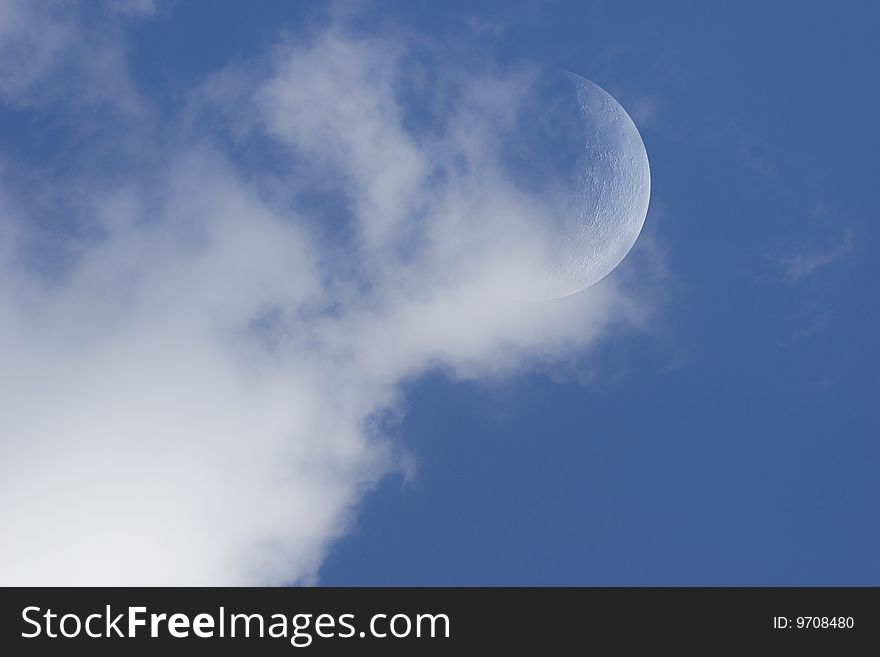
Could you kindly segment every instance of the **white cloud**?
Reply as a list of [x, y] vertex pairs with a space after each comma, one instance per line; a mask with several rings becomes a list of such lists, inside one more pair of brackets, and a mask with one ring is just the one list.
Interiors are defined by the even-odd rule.
[[[644, 306], [610, 279], [577, 296], [554, 302], [532, 302], [546, 269], [547, 218], [556, 205], [552, 195], [522, 190], [509, 179], [499, 155], [530, 73], [446, 64], [430, 86], [412, 75], [410, 40], [359, 37], [334, 26], [276, 48], [268, 58], [220, 71], [194, 92], [187, 114], [161, 130], [181, 135], [170, 145], [157, 139], [147, 162], [111, 185], [87, 172], [54, 178], [55, 191], [78, 198], [99, 236], [68, 238], [68, 244], [40, 246], [72, 253], [70, 267], [52, 272], [34, 266], [25, 247], [46, 238], [32, 232], [31, 217], [40, 199], [27, 198], [10, 183], [2, 203], [0, 269], [0, 429], [0, 584], [275, 584], [313, 581], [329, 545], [344, 531], [365, 490], [402, 463], [374, 419], [401, 404], [400, 384], [435, 366], [459, 377], [496, 376], [582, 352], [614, 327], [643, 320]], [[230, 140], [240, 149], [259, 146], [282, 164], [256, 169], [223, 149]], [[426, 104], [432, 130], [414, 129], [402, 84]], [[335, 200], [328, 206], [306, 200], [316, 189]], [[208, 131], [192, 117], [226, 116]], [[150, 144], [149, 126], [143, 126], [137, 143]], [[6, 94], [29, 93], [22, 85], [6, 87]]]
[[[24, 0], [0, 0], [0, 101], [21, 108], [44, 107], [51, 104], [57, 110], [83, 106], [110, 106], [116, 111], [134, 116], [142, 110], [142, 102], [130, 84], [124, 67], [123, 24], [112, 20], [101, 20], [92, 24], [81, 20], [78, 2], [31, 2]], [[105, 7], [114, 7], [127, 17], [146, 16], [149, 2], [129, 2]], [[108, 12], [108, 19], [118, 12]], [[142, 11], [134, 11], [142, 4]]]

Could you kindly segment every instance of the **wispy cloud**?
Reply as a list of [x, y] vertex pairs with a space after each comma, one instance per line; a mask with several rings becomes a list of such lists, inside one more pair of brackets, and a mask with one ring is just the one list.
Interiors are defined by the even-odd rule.
[[37, 3], [24, 0], [0, 0], [0, 101], [18, 108], [52, 107], [56, 111], [68, 108], [107, 106], [120, 113], [137, 114], [142, 108], [142, 101], [135, 92], [125, 72], [124, 25], [115, 18], [133, 19], [150, 16], [152, 3], [136, 0], [103, 5], [107, 12], [91, 12], [99, 20], [85, 21], [80, 10], [81, 3]]
[[783, 271], [783, 275], [786, 281], [793, 283], [810, 276], [832, 264], [842, 261], [852, 253], [855, 245], [855, 237], [853, 229], [846, 229], [840, 238], [830, 244], [820, 247], [812, 245], [806, 245], [788, 254], [781, 256], [778, 260]]

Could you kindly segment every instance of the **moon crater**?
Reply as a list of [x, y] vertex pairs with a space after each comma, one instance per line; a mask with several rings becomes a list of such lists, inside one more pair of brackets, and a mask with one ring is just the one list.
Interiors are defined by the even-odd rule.
[[650, 171], [646, 149], [636, 126], [622, 106], [602, 88], [583, 77], [569, 72], [560, 72], [544, 87], [547, 112], [543, 122], [558, 134], [547, 144], [559, 144], [559, 132], [567, 133], [568, 152], [557, 169], [563, 169], [566, 192], [553, 223], [559, 238], [551, 259], [553, 298], [576, 293], [598, 282], [618, 266], [633, 246], [644, 224], [650, 198]]

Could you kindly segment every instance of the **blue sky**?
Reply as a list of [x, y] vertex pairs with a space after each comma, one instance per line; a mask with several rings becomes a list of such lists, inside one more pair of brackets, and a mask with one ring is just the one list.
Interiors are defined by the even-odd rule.
[[[880, 584], [880, 428], [874, 402], [878, 388], [875, 157], [880, 147], [876, 116], [877, 9], [866, 3], [388, 3], [317, 8], [307, 3], [129, 3], [124, 13], [93, 4], [25, 19], [8, 40], [23, 58], [0, 67], [0, 208], [14, 232], [2, 271], [13, 281], [0, 297], [11, 320], [0, 332], [16, 377], [2, 382], [10, 408], [45, 403], [59, 426], [34, 428], [34, 412], [5, 425], [7, 462], [54, 475], [60, 490], [76, 498], [82, 484], [62, 463], [46, 465], [17, 443], [54, 445], [74, 426], [67, 444], [111, 445], [104, 491], [122, 487], [121, 500], [149, 491], [160, 501], [123, 525], [88, 516], [97, 533], [81, 540], [83, 555], [118, 546], [147, 546], [155, 535], [182, 535], [148, 570], [122, 561], [114, 570], [83, 569], [79, 581], [202, 583], [304, 582], [331, 585], [821, 585]], [[627, 109], [640, 129], [652, 168], [651, 204], [643, 232], [630, 256], [603, 284], [538, 321], [493, 300], [490, 310], [516, 326], [466, 314], [481, 306], [431, 272], [418, 282], [439, 300], [436, 307], [398, 293], [412, 272], [384, 251], [387, 236], [420, 216], [418, 185], [402, 172], [379, 194], [369, 171], [405, 160], [418, 172], [423, 152], [406, 141], [406, 127], [337, 143], [296, 99], [303, 88], [321, 101], [321, 79], [366, 86], [354, 103], [374, 103], [380, 118], [395, 110], [368, 87], [382, 87], [387, 66], [418, 90], [401, 101], [414, 125], [437, 123], [414, 69], [421, 64], [453, 106], [488, 81], [499, 84], [465, 127], [503, 111], [507, 74], [532, 65], [572, 69], [606, 88]], [[238, 491], [257, 514], [229, 511], [229, 527], [180, 528], [155, 519], [195, 492]], [[13, 560], [52, 536], [77, 535], [37, 505], [31, 525], [0, 505], [20, 537]], [[242, 324], [279, 364], [228, 338], [204, 338]], [[464, 182], [430, 202], [471, 208], [483, 201]], [[313, 241], [285, 231], [287, 210], [326, 231]], [[190, 581], [190, 555], [213, 548], [221, 555]], [[47, 55], [27, 37], [29, 24], [59, 45]], [[365, 221], [367, 248], [349, 246], [348, 225]], [[33, 337], [32, 318], [72, 329]], [[252, 357], [261, 385], [230, 367]], [[365, 161], [350, 170], [333, 158], [337, 147]], [[224, 515], [195, 493], [196, 517]], [[203, 379], [225, 382], [201, 396], [191, 394]], [[108, 471], [139, 473], [129, 489]], [[336, 175], [358, 190], [343, 203]], [[8, 499], [31, 489], [23, 482], [1, 490]], [[218, 227], [190, 218], [226, 214]], [[135, 228], [157, 221], [159, 239]], [[111, 403], [121, 414], [92, 423]], [[143, 435], [118, 418], [140, 417]], [[274, 463], [287, 463], [294, 475], [277, 474]], [[85, 344], [86, 364], [69, 355]], [[145, 449], [162, 432], [174, 438]], [[345, 68], [359, 55], [367, 69]], [[223, 454], [206, 466], [200, 454]], [[508, 187], [485, 188], [503, 199]]]
[[[438, 376], [416, 385], [402, 435], [417, 441], [422, 476], [410, 486], [390, 478], [368, 502], [357, 532], [346, 538], [324, 567], [324, 583], [661, 585], [668, 584], [870, 584], [880, 579], [880, 444], [876, 409], [877, 265], [872, 256], [877, 214], [871, 192], [878, 133], [873, 113], [879, 98], [869, 70], [880, 54], [870, 27], [879, 17], [865, 5], [721, 3], [550, 3], [511, 21], [502, 56], [555, 60], [618, 92], [619, 100], [652, 109], [638, 123], [652, 163], [652, 206], [645, 226], [661, 239], [671, 276], [668, 303], [653, 335], [611, 340], [595, 380], [585, 385], [541, 375], [519, 376], [497, 388], [452, 384]], [[785, 260], [833, 253], [852, 234], [852, 246], [815, 270], [789, 281]], [[438, 18], [415, 17], [423, 26]]]

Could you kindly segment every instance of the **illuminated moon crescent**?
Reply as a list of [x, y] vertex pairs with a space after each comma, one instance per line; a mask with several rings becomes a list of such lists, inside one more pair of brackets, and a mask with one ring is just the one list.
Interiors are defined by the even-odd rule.
[[645, 146], [633, 121], [620, 104], [603, 89], [581, 76], [566, 72], [567, 76], [574, 86], [579, 115], [585, 128], [586, 139], [579, 160], [572, 215], [563, 222], [563, 243], [559, 261], [554, 276], [558, 288], [556, 297], [567, 296], [589, 287], [610, 273], [623, 259], [633, 246], [644, 224], [650, 198], [650, 170]]

